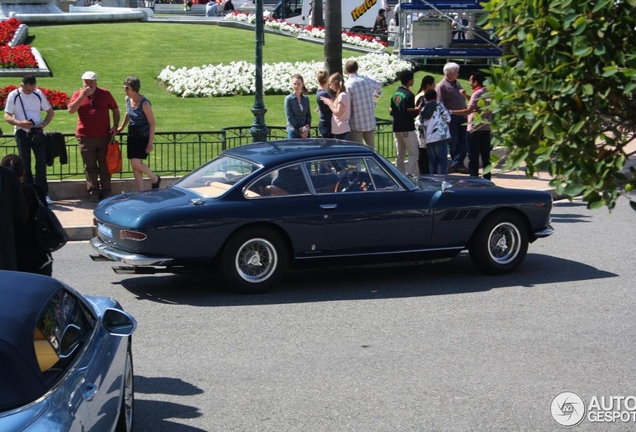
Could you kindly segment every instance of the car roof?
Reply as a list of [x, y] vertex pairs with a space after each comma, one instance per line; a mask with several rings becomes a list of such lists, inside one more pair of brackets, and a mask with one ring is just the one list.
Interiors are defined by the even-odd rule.
[[0, 271], [0, 345], [0, 370], [2, 374], [0, 381], [0, 412], [25, 404], [42, 395], [46, 390], [35, 354], [34, 343], [34, 331], [38, 317], [42, 308], [57, 291], [64, 288], [60, 282], [52, 278], [28, 273], [5, 271]]
[[268, 167], [274, 165], [283, 164], [301, 159], [330, 157], [374, 155], [375, 151], [369, 147], [363, 144], [340, 140], [328, 139], [291, 139], [256, 143], [235, 147], [227, 150], [222, 154], [235, 156], [253, 161]]

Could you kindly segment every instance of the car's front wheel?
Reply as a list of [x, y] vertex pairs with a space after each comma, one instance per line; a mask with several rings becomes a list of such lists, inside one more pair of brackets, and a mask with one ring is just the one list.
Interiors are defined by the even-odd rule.
[[134, 408], [134, 388], [133, 381], [134, 377], [132, 352], [130, 342], [127, 349], [124, 374], [123, 377], [123, 392], [121, 402], [120, 412], [115, 431], [118, 432], [131, 432], [132, 428]]
[[280, 235], [270, 229], [254, 227], [242, 230], [232, 236], [225, 247], [222, 258], [222, 270], [225, 278], [230, 286], [237, 291], [247, 293], [254, 293], [266, 291], [281, 279], [287, 267], [288, 256], [286, 247]]
[[509, 212], [502, 212], [492, 216], [481, 224], [474, 236], [469, 246], [470, 257], [475, 264], [487, 273], [495, 275], [507, 274], [516, 269], [523, 261], [527, 253], [528, 243], [528, 237], [526, 225], [519, 215]]

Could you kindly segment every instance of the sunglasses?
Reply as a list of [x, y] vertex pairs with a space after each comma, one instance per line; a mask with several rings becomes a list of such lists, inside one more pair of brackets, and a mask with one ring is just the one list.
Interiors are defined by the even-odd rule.
[[130, 90], [130, 86], [123, 86], [123, 89], [126, 90]]

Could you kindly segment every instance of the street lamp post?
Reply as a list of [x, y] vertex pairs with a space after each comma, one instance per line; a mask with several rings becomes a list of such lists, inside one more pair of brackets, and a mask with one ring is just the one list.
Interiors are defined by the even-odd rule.
[[267, 135], [267, 130], [264, 117], [267, 110], [265, 108], [263, 98], [262, 63], [262, 49], [264, 42], [263, 0], [256, 0], [255, 46], [255, 102], [251, 111], [254, 115], [254, 121], [250, 131], [253, 137], [253, 142], [266, 141]]

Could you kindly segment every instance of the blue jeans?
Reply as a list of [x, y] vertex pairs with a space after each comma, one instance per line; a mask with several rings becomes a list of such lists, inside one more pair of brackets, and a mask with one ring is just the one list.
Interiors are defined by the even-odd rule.
[[467, 134], [466, 117], [456, 115], [452, 115], [449, 129], [450, 129], [451, 138], [450, 145], [450, 154], [452, 162], [452, 166], [457, 167], [464, 167], [464, 160], [467, 154]]
[[443, 140], [437, 142], [431, 143], [427, 143], [427, 149], [429, 164], [429, 168], [430, 174], [444, 174], [444, 175], [448, 173], [448, 140]]
[[[30, 184], [38, 185], [45, 195], [48, 195], [48, 187], [46, 173], [46, 143], [34, 144], [29, 143], [26, 131], [18, 129], [15, 135], [19, 155], [23, 160], [25, 168], [25, 181]], [[31, 152], [32, 150], [35, 157], [35, 183], [32, 172]]]
[[333, 134], [333, 138], [338, 139], [345, 140], [349, 140], [350, 138], [350, 131], [342, 134]]

